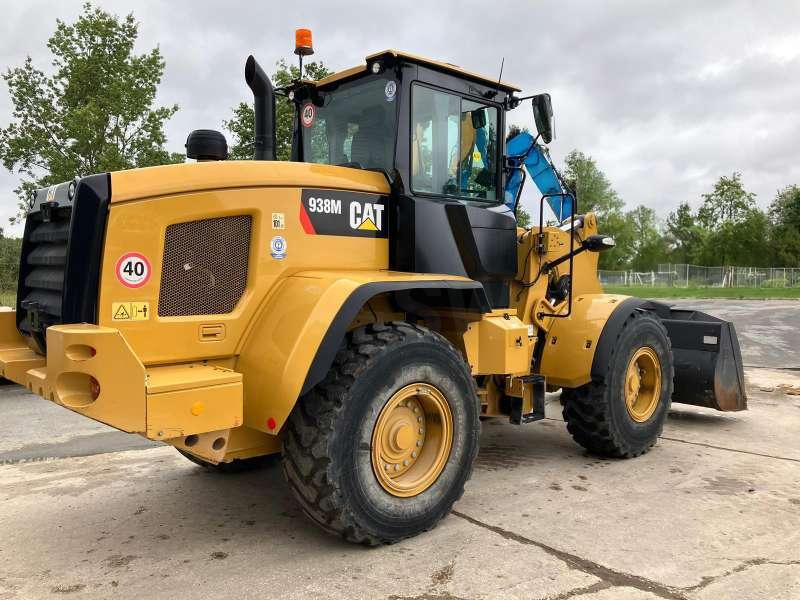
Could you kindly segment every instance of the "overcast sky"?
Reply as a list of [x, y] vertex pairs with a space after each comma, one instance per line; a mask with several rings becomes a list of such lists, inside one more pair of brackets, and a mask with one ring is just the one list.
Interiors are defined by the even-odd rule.
[[[243, 63], [252, 52], [269, 72], [278, 58], [293, 59], [293, 29], [306, 26], [314, 31], [315, 58], [335, 70], [363, 63], [365, 55], [387, 48], [403, 49], [494, 76], [505, 56], [504, 79], [523, 88], [525, 93], [550, 92], [553, 98], [557, 136], [550, 148], [557, 163], [574, 147], [594, 157], [630, 209], [639, 203], [655, 208], [662, 217], [684, 199], [696, 206], [720, 175], [741, 170], [746, 187], [757, 194], [760, 205], [767, 206], [778, 188], [800, 182], [800, 1], [657, 2], [637, 1], [476, 2], [445, 0], [423, 2], [207, 1], [104, 1], [95, 3], [120, 15], [132, 12], [140, 23], [139, 50], [159, 45], [166, 60], [166, 73], [158, 94], [161, 104], [180, 104], [180, 110], [167, 125], [170, 150], [181, 151], [188, 131], [198, 128], [219, 128], [237, 102], [251, 98], [243, 80]], [[82, 2], [59, 0], [2, 1], [3, 34], [0, 38], [0, 68], [20, 65], [28, 54], [41, 69], [50, 67], [46, 42], [58, 19], [74, 20]], [[0, 228], [14, 210], [16, 177], [0, 167]], [[0, 126], [6, 126], [12, 116], [7, 88], [0, 81]], [[530, 126], [532, 119], [527, 103], [511, 113], [511, 122]]]

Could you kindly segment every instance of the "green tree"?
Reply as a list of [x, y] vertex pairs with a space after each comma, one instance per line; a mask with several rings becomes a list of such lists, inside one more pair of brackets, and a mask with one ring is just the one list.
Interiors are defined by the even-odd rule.
[[715, 183], [713, 191], [703, 195], [703, 204], [698, 213], [698, 218], [702, 225], [709, 229], [718, 226], [727, 221], [739, 222], [749, 217], [750, 210], [755, 207], [755, 194], [746, 191], [741, 180], [741, 173], [735, 172], [729, 177], [723, 176]]
[[606, 175], [599, 169], [594, 159], [577, 150], [573, 150], [565, 158], [564, 178], [567, 184], [577, 195], [579, 208], [582, 213], [590, 211], [595, 212], [600, 219], [612, 213], [622, 211], [624, 204], [612, 186]]
[[767, 266], [770, 256], [768, 245], [769, 233], [769, 222], [766, 215], [756, 205], [755, 195], [744, 188], [740, 173], [735, 172], [729, 177], [723, 176], [715, 183], [713, 191], [703, 195], [703, 204], [698, 212], [698, 221], [705, 230], [699, 260], [702, 264], [713, 265]]
[[650, 208], [641, 205], [626, 214], [633, 232], [633, 254], [630, 265], [634, 271], [648, 271], [655, 270], [659, 263], [666, 260], [667, 250], [666, 242], [660, 231], [655, 211]]
[[771, 238], [774, 260], [777, 265], [789, 267], [800, 267], [800, 187], [793, 185], [783, 189], [778, 192], [769, 209], [769, 216], [771, 224]]
[[769, 223], [766, 214], [754, 207], [738, 221], [726, 220], [705, 236], [700, 255], [701, 264], [716, 266], [770, 266], [770, 255], [768, 243], [769, 237]]
[[670, 248], [670, 261], [687, 264], [697, 260], [697, 254], [701, 251], [706, 231], [698, 225], [696, 217], [693, 213], [690, 206], [687, 202], [682, 202], [677, 209], [669, 214], [666, 221], [666, 240]]
[[[611, 236], [615, 241], [615, 247], [600, 254], [598, 265], [600, 269], [622, 270], [630, 268], [632, 259], [635, 255], [635, 244], [636, 240], [633, 219], [619, 210], [608, 213], [603, 217], [598, 219], [598, 226], [600, 233]], [[584, 212], [582, 207], [580, 212]]]
[[592, 211], [597, 214], [600, 232], [615, 238], [616, 248], [604, 252], [600, 255], [599, 266], [604, 269], [619, 269], [627, 267], [635, 252], [635, 235], [632, 222], [623, 212], [624, 204], [606, 176], [598, 167], [594, 159], [577, 150], [573, 150], [565, 158], [564, 177], [568, 186], [576, 193], [580, 213]]
[[520, 203], [517, 207], [516, 215], [517, 219], [517, 226], [528, 229], [531, 225], [531, 216]]
[[134, 54], [134, 48], [138, 35], [138, 24], [131, 13], [123, 19], [87, 4], [74, 24], [57, 20], [56, 29], [47, 44], [52, 54], [53, 74], [48, 74], [35, 67], [30, 55], [21, 66], [9, 69], [4, 75], [13, 105], [13, 121], [0, 131], [0, 159], [6, 168], [21, 175], [20, 185], [15, 189], [21, 212], [34, 189], [71, 179], [76, 176], [180, 161], [184, 156], [170, 153], [165, 149], [164, 123], [178, 110], [177, 106], [154, 106], [156, 92], [166, 65], [158, 48], [142, 54]]
[[[247, 160], [253, 158], [254, 150], [254, 125], [255, 117], [252, 103], [242, 102], [232, 109], [232, 119], [223, 122], [223, 126], [233, 134], [233, 142], [230, 152], [230, 158], [238, 160]], [[294, 125], [294, 105], [285, 97], [279, 95], [276, 99], [276, 154], [278, 160], [289, 160], [291, 154], [292, 136]], [[289, 65], [283, 59], [276, 64], [277, 69], [272, 78], [273, 85], [277, 88], [287, 87], [300, 77], [299, 66]], [[320, 62], [310, 62], [303, 65], [303, 75], [305, 79], [315, 81], [322, 79], [332, 73]]]
[[8, 238], [4, 237], [0, 229], [0, 307], [12, 301], [3, 297], [5, 295], [13, 296], [16, 290], [19, 267], [21, 244], [21, 238]]

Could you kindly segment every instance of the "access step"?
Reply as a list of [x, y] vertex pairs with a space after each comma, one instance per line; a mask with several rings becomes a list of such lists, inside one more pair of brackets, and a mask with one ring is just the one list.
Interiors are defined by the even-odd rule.
[[518, 378], [522, 382], [523, 396], [512, 398], [511, 410], [509, 419], [512, 424], [520, 425], [534, 422], [545, 418], [545, 402], [546, 380], [544, 376], [540, 375], [529, 375]]

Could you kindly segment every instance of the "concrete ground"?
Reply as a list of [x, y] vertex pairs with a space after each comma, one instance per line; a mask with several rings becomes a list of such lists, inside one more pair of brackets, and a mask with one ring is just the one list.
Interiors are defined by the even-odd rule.
[[0, 387], [0, 586], [0, 598], [167, 597], [453, 599], [457, 598], [644, 599], [800, 598], [800, 369], [800, 347], [792, 337], [800, 327], [800, 302], [691, 301], [697, 308], [734, 319], [741, 338], [750, 394], [750, 411], [730, 415], [676, 405], [672, 409], [661, 441], [648, 455], [629, 461], [603, 460], [588, 455], [572, 442], [558, 414], [557, 397], [548, 404], [548, 419], [520, 428], [498, 420], [485, 422], [480, 455], [463, 499], [437, 529], [396, 545], [374, 549], [351, 546], [321, 532], [302, 516], [284, 485], [277, 466], [255, 473], [223, 476], [202, 471], [165, 446], [156, 446], [73, 415], [14, 386]]

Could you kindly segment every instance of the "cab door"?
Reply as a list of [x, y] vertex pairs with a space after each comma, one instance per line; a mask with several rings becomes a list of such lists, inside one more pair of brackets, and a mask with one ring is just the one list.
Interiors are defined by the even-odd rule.
[[497, 308], [508, 307], [508, 282], [516, 274], [516, 218], [503, 204], [500, 172], [502, 140], [500, 135], [501, 109], [497, 106], [422, 83], [413, 83], [410, 87], [411, 103], [409, 193], [395, 199], [397, 213], [390, 235], [390, 263], [394, 269], [426, 273], [439, 273], [466, 276], [482, 282], [491, 306]]

